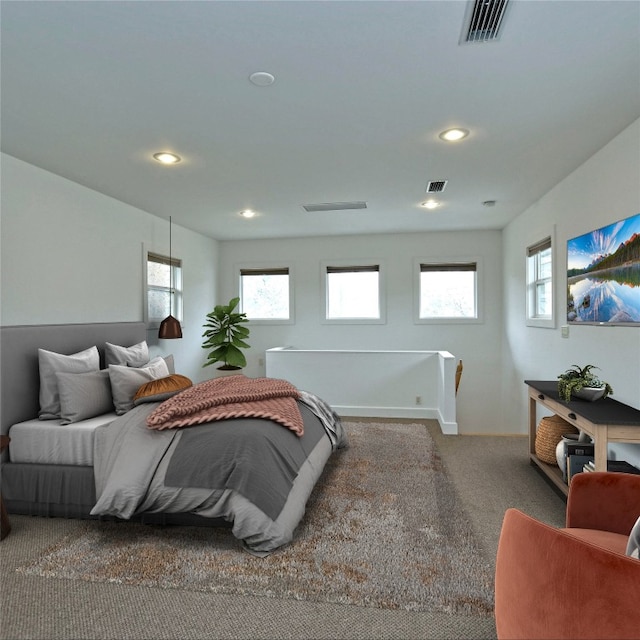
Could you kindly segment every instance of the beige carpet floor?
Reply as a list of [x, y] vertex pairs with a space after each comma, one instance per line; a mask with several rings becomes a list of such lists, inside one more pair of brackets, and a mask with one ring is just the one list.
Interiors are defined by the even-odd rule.
[[481, 556], [470, 520], [441, 462], [437, 447], [424, 424], [343, 422], [349, 445], [333, 454], [308, 503], [306, 513], [292, 542], [266, 558], [256, 558], [243, 550], [228, 528], [146, 526], [132, 523], [90, 521], [75, 535], [64, 539], [33, 562], [19, 568], [21, 573], [45, 577], [243, 595], [252, 595], [406, 610], [491, 615], [493, 608], [493, 576], [490, 562]]
[[[16, 571], [42, 556], [44, 552], [67, 536], [76, 536], [87, 524], [75, 521], [12, 516], [13, 532], [0, 545], [1, 585], [0, 638], [374, 638], [491, 638], [496, 636], [492, 618], [486, 615], [381, 609], [377, 607], [298, 600], [290, 598], [219, 594], [186, 590], [48, 578]], [[526, 439], [517, 437], [442, 436], [436, 426], [428, 425], [444, 467], [469, 518], [479, 562], [493, 563], [502, 516], [506, 507], [516, 506], [551, 524], [558, 525], [563, 521], [564, 503], [528, 463]]]

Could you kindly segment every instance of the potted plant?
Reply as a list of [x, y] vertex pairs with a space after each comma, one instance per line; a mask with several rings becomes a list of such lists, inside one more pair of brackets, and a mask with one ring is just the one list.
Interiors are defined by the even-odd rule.
[[224, 363], [218, 368], [222, 370], [232, 370], [244, 368], [247, 363], [246, 358], [241, 349], [250, 347], [244, 340], [249, 336], [250, 331], [248, 327], [244, 326], [248, 321], [246, 314], [235, 311], [241, 298], [235, 297], [226, 305], [216, 305], [211, 313], [207, 314], [207, 322], [204, 326], [207, 330], [202, 334], [206, 339], [202, 347], [210, 350], [203, 367], [211, 365], [217, 362]]
[[558, 391], [561, 399], [566, 402], [569, 402], [573, 396], [593, 401], [603, 398], [613, 394], [613, 390], [609, 383], [601, 381], [591, 370], [599, 368], [592, 365], [587, 365], [581, 368], [577, 365], [572, 365], [572, 367], [558, 376]]

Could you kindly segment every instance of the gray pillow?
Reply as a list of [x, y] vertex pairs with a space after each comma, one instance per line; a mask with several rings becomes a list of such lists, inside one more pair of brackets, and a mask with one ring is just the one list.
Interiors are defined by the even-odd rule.
[[110, 380], [114, 406], [117, 414], [121, 415], [134, 408], [134, 397], [139, 388], [147, 382], [165, 377], [169, 375], [169, 371], [167, 365], [162, 357], [157, 357], [150, 361], [146, 367], [136, 368], [118, 365], [110, 365], [108, 369]]
[[[175, 357], [171, 354], [166, 356], [162, 356], [166, 363], [170, 373], [170, 375], [175, 373], [174, 358]], [[132, 367], [136, 368], [140, 368], [140, 367], [129, 364], [126, 365]], [[141, 366], [144, 366], [148, 364], [148, 362], [146, 362]]]
[[105, 363], [107, 367], [110, 365], [117, 365], [135, 367], [141, 367], [145, 365], [149, 362], [149, 352], [146, 340], [129, 347], [125, 347], [106, 342], [105, 345]]
[[68, 424], [77, 422], [114, 411], [109, 374], [107, 370], [77, 374], [56, 372], [58, 383], [61, 411], [60, 415], [62, 424]]
[[88, 349], [69, 355], [60, 354], [42, 349], [38, 349], [40, 380], [39, 400], [40, 404], [39, 418], [44, 420], [51, 419], [56, 419], [60, 417], [60, 403], [56, 373], [83, 373], [99, 370], [100, 366], [98, 348], [95, 346]]
[[626, 554], [630, 556], [635, 558], [640, 559], [640, 516], [631, 531], [629, 539], [626, 550]]

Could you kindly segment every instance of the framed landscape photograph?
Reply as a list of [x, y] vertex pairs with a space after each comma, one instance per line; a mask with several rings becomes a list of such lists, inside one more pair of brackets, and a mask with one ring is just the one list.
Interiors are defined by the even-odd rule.
[[640, 326], [640, 213], [633, 216], [571, 239], [567, 242], [567, 321], [572, 323]]

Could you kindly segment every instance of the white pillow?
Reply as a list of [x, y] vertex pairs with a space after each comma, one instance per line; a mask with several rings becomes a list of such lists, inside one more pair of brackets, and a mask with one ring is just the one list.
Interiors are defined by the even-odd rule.
[[99, 370], [100, 366], [98, 348], [95, 346], [71, 355], [64, 355], [42, 349], [38, 349], [40, 380], [40, 388], [39, 395], [40, 405], [39, 418], [43, 420], [60, 418], [60, 403], [57, 377], [56, 372], [69, 373], [83, 373]]
[[169, 370], [170, 375], [175, 374], [175, 370], [174, 359], [173, 353], [162, 357], [165, 361]]
[[637, 559], [640, 559], [640, 516], [631, 531], [629, 539], [626, 550], [626, 554]]
[[125, 347], [106, 342], [105, 345], [105, 363], [107, 367], [110, 365], [117, 365], [135, 367], [142, 367], [149, 363], [149, 352], [146, 340], [129, 347]]
[[156, 357], [148, 363], [147, 367], [136, 368], [119, 365], [111, 365], [108, 367], [114, 406], [117, 414], [121, 415], [134, 408], [134, 397], [138, 389], [147, 382], [168, 376], [169, 372], [166, 362], [162, 357]]

